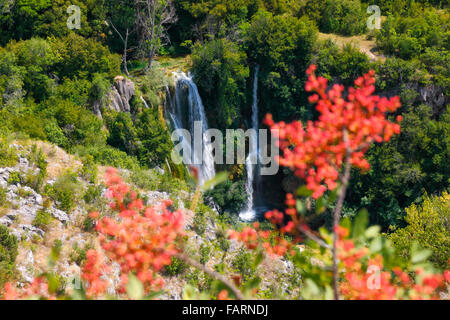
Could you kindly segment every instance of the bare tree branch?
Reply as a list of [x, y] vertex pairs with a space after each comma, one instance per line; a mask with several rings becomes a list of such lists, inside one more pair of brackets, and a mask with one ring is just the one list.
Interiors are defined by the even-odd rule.
[[226, 285], [234, 294], [238, 300], [244, 300], [246, 299], [241, 291], [228, 279], [221, 274], [215, 271], [208, 268], [202, 264], [194, 260], [183, 253], [179, 253], [181, 254], [176, 255], [177, 258], [198, 269], [204, 272], [213, 278], [220, 281]]
[[140, 46], [148, 60], [148, 65], [147, 69], [151, 68], [154, 56], [167, 38], [168, 40], [167, 30], [171, 24], [177, 21], [176, 11], [171, 0], [135, 0], [136, 17], [136, 24], [138, 32], [141, 36], [140, 41]]
[[344, 129], [344, 142], [346, 146], [346, 158], [345, 163], [344, 174], [341, 180], [341, 188], [338, 200], [333, 216], [333, 229], [334, 233], [333, 240], [333, 247], [332, 251], [333, 259], [333, 285], [334, 299], [339, 301], [339, 276], [337, 262], [337, 243], [338, 237], [336, 232], [336, 228], [339, 224], [340, 219], [344, 200], [345, 199], [348, 186], [350, 178], [351, 166], [351, 157], [352, 151], [349, 145], [348, 140], [348, 133], [347, 129]]

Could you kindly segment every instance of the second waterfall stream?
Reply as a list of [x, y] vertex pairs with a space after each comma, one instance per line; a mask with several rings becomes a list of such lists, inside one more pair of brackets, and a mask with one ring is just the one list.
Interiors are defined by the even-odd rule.
[[258, 86], [259, 66], [257, 65], [255, 69], [254, 77], [253, 90], [252, 115], [251, 122], [253, 130], [255, 134], [250, 135], [250, 145], [249, 154], [246, 159], [246, 163], [247, 179], [245, 187], [247, 195], [247, 203], [244, 211], [240, 213], [240, 219], [244, 221], [251, 221], [255, 220], [257, 215], [254, 207], [255, 191], [254, 184], [258, 184], [260, 178], [259, 173], [259, 165], [254, 163], [259, 163], [260, 153], [260, 149], [258, 135], [259, 126], [258, 117]]

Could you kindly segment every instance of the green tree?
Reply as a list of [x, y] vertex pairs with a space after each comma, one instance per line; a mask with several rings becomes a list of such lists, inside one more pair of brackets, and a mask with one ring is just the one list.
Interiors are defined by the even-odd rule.
[[272, 113], [276, 119], [286, 120], [296, 118], [306, 119], [311, 117], [311, 111], [306, 108], [307, 102], [307, 96], [304, 91], [305, 69], [312, 59], [313, 46], [317, 37], [317, 30], [312, 22], [305, 17], [299, 19], [288, 14], [276, 16], [266, 11], [259, 11], [253, 18], [251, 23], [243, 26], [243, 33], [246, 49], [250, 62], [258, 64], [261, 68], [259, 81], [260, 85], [260, 102], [261, 114]]
[[410, 256], [410, 248], [415, 241], [423, 248], [431, 249], [432, 253], [430, 260], [439, 267], [443, 269], [447, 268], [450, 255], [450, 194], [445, 192], [440, 196], [426, 196], [422, 205], [418, 206], [412, 204], [406, 211], [405, 221], [408, 225], [404, 228], [394, 229], [388, 237], [393, 243], [399, 253], [404, 259], [408, 260]]
[[246, 56], [235, 43], [225, 39], [217, 39], [209, 42], [203, 45], [197, 44], [192, 55], [193, 66], [192, 70], [210, 120], [212, 126], [221, 129], [228, 128], [233, 125], [238, 125], [240, 109], [245, 103], [245, 81], [249, 74], [249, 70], [246, 66]]

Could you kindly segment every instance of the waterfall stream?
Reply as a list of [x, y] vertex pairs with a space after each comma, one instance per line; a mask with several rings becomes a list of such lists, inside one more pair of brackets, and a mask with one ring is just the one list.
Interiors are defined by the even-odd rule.
[[[181, 72], [174, 74], [176, 88], [175, 91], [175, 97], [170, 115], [175, 129], [187, 129], [190, 133], [192, 140], [183, 138], [185, 149], [191, 151], [191, 161], [199, 172], [199, 182], [201, 185], [215, 177], [215, 171], [213, 151], [211, 144], [206, 134], [208, 127], [208, 123], [203, 104], [197, 87], [191, 76]], [[195, 137], [195, 124], [201, 124], [202, 144], [202, 148], [194, 148], [192, 143], [199, 143], [199, 141], [194, 141]], [[190, 140], [192, 144], [187, 143]]]
[[259, 181], [259, 167], [255, 162], [259, 163], [260, 153], [258, 134], [259, 127], [258, 118], [258, 84], [259, 66], [257, 65], [255, 69], [253, 88], [252, 117], [252, 128], [256, 134], [250, 135], [251, 140], [249, 154], [246, 159], [247, 183], [246, 181], [245, 187], [247, 195], [247, 203], [244, 211], [240, 213], [240, 219], [244, 221], [251, 221], [255, 220], [257, 214], [254, 207], [255, 193], [254, 183], [256, 185]]

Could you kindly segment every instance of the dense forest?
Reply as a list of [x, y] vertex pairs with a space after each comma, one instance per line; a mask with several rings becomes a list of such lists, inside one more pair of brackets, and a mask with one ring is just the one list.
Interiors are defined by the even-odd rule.
[[[50, 217], [45, 214], [47, 200], [65, 212], [78, 211], [77, 206], [111, 216], [102, 199], [102, 188], [113, 188], [113, 200], [125, 207], [113, 207], [125, 219], [124, 210], [142, 199], [119, 191], [116, 174], [107, 170], [107, 183], [98, 182], [98, 168], [114, 167], [127, 172], [126, 182], [141, 190], [166, 191], [176, 203], [164, 208], [164, 212], [186, 207], [194, 211], [193, 230], [202, 237], [208, 228], [205, 220], [215, 220], [218, 246], [225, 253], [220, 263], [214, 265], [214, 273], [227, 274], [225, 259], [229, 244], [227, 228], [242, 231], [231, 236], [247, 244], [236, 255], [230, 267], [242, 277], [238, 288], [228, 283], [214, 285], [214, 275], [200, 268], [208, 277], [191, 272], [186, 276], [191, 287], [184, 289], [184, 298], [223, 297], [241, 298], [240, 291], [247, 297], [259, 284], [255, 270], [263, 258], [255, 245], [249, 245], [250, 234], [242, 235], [253, 225], [238, 220], [248, 201], [248, 168], [243, 164], [215, 164], [216, 177], [208, 189], [197, 185], [195, 170], [171, 159], [173, 124], [169, 116], [179, 89], [172, 73], [184, 72], [192, 77], [202, 101], [209, 127], [221, 130], [252, 128], [253, 103], [258, 102], [257, 122], [266, 129], [280, 126], [286, 133], [289, 146], [279, 145], [286, 158], [289, 150], [297, 150], [291, 132], [302, 132], [291, 122], [299, 121], [306, 126], [322, 123], [324, 114], [310, 92], [321, 89], [314, 85], [315, 74], [328, 83], [327, 91], [338, 83], [346, 88], [362, 82], [362, 75], [374, 75], [374, 94], [388, 99], [386, 121], [402, 119], [399, 133], [383, 122], [393, 133], [385, 139], [371, 138], [369, 147], [360, 149], [371, 169], [363, 170], [355, 162], [336, 190], [328, 180], [321, 195], [312, 197], [311, 183], [296, 165], [283, 165], [277, 175], [262, 178], [259, 190], [270, 214], [259, 216], [255, 233], [281, 232], [281, 236], [268, 236], [273, 252], [286, 247], [281, 256], [301, 245], [316, 241], [312, 252], [286, 259], [294, 264], [289, 286], [305, 288], [304, 293], [292, 294], [288, 298], [329, 298], [338, 296], [335, 275], [305, 261], [316, 255], [336, 269], [336, 261], [320, 249], [321, 240], [337, 246], [336, 210], [357, 245], [368, 245], [385, 258], [385, 267], [413, 268], [411, 258], [439, 273], [448, 268], [450, 253], [450, 100], [450, 14], [447, 1], [419, 0], [128, 0], [0, 0], [0, 168], [14, 167], [24, 155], [14, 145], [32, 141], [55, 146], [80, 160], [81, 170], [66, 172], [48, 184], [47, 166], [51, 162], [35, 147], [26, 155], [33, 170], [24, 174], [10, 174], [0, 188], [0, 285], [16, 279], [15, 261], [19, 244], [35, 240], [14, 239], [2, 225], [1, 220], [14, 205], [7, 196], [11, 185], [27, 187], [44, 196], [43, 209], [34, 214], [33, 226], [45, 230]], [[188, 259], [179, 252], [163, 264], [165, 273], [173, 276], [186, 273]], [[85, 247], [74, 251], [81, 268], [88, 268], [96, 256]], [[131, 281], [144, 282], [146, 292], [154, 287], [138, 269], [127, 266]], [[298, 211], [305, 237], [292, 233], [290, 209]], [[95, 232], [119, 237], [110, 224], [99, 221]], [[199, 250], [202, 267], [216, 248], [202, 245]], [[287, 298], [271, 289], [260, 289], [257, 298]], [[85, 216], [82, 230], [92, 233], [97, 215]], [[370, 129], [382, 124], [371, 122], [378, 114], [360, 121]], [[335, 102], [335, 97], [330, 92], [319, 94], [321, 101]], [[160, 228], [170, 236], [181, 231], [174, 227], [168, 231], [162, 223]], [[355, 298], [347, 287], [341, 287], [341, 296]], [[351, 101], [352, 91], [344, 90], [342, 98]], [[379, 18], [379, 26], [372, 27], [368, 21]], [[275, 219], [276, 213], [285, 210], [285, 218]], [[86, 181], [86, 191], [78, 184], [78, 179]], [[346, 173], [339, 162], [339, 177]], [[363, 82], [372, 85], [370, 76]], [[131, 222], [116, 227], [134, 226]], [[87, 298], [96, 296], [88, 290]], [[401, 104], [394, 107], [397, 96]], [[312, 168], [320, 171], [316, 161]], [[287, 241], [296, 247], [282, 245]]]

